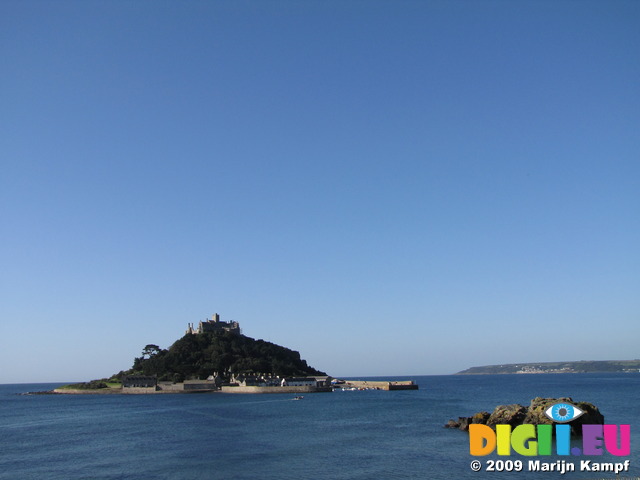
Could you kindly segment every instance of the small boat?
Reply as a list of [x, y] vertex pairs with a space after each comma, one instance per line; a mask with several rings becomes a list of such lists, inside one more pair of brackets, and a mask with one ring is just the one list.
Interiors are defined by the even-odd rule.
[[292, 399], [295, 400], [301, 400], [305, 397], [303, 396], [296, 396]]

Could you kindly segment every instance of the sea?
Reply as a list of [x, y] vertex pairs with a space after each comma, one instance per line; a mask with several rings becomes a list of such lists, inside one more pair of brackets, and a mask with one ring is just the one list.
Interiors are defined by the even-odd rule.
[[[637, 478], [640, 474], [640, 373], [620, 374], [569, 374], [385, 377], [389, 380], [413, 380], [421, 387], [416, 391], [342, 391], [308, 394], [296, 402], [290, 394], [241, 395], [237, 394], [113, 395], [23, 395], [27, 392], [49, 390], [61, 384], [26, 384], [0, 385], [0, 479], [65, 479], [194, 479], [330, 479], [335, 480], [489, 478], [549, 479], [554, 477], [588, 479], [605, 478]], [[587, 458], [598, 463], [630, 461], [630, 470], [621, 473], [580, 471], [580, 461], [587, 457], [540, 456], [535, 459], [550, 463], [560, 460], [575, 464], [577, 471], [564, 473], [527, 470], [529, 458], [518, 455], [471, 457], [467, 432], [442, 428], [449, 419], [491, 410], [499, 404], [527, 404], [535, 397], [567, 397], [596, 404], [609, 424], [631, 424], [631, 456], [617, 457], [607, 454]], [[474, 472], [470, 464], [480, 459], [482, 470]], [[492, 462], [504, 471], [486, 471]], [[515, 471], [518, 459], [524, 463], [521, 471]]]

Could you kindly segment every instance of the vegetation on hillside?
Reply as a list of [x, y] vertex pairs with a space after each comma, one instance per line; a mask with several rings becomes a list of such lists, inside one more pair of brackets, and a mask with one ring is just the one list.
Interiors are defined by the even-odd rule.
[[92, 380], [92, 381], [66, 385], [59, 388], [65, 389], [84, 390], [90, 390], [105, 389], [109, 387], [107, 383], [103, 380]]
[[155, 345], [150, 344], [143, 349], [142, 356], [135, 358], [133, 366], [128, 372], [120, 372], [117, 376], [138, 374], [147, 375], [156, 375], [159, 380], [182, 381], [186, 379], [204, 379], [216, 372], [222, 375], [245, 373], [263, 373], [284, 376], [309, 375], [324, 375], [324, 373], [309, 366], [306, 361], [301, 359], [299, 352], [262, 340], [256, 340], [252, 338], [227, 332], [216, 332], [194, 335], [188, 334], [177, 341], [168, 349], [162, 349]]

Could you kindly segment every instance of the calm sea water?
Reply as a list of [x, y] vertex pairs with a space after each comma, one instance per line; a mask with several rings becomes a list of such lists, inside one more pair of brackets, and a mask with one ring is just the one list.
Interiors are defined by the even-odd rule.
[[[448, 419], [494, 408], [498, 404], [527, 403], [535, 396], [568, 396], [597, 404], [608, 423], [631, 424], [631, 474], [640, 475], [640, 405], [638, 401], [640, 374], [567, 374], [561, 375], [438, 376], [409, 377], [420, 385], [419, 391], [355, 391], [306, 395], [303, 401], [291, 401], [292, 395], [238, 395], [212, 394], [172, 395], [23, 396], [17, 393], [55, 388], [54, 384], [22, 385], [0, 385], [0, 479], [328, 479], [531, 478], [558, 477], [558, 473], [475, 473], [470, 470], [467, 433], [442, 428]], [[567, 478], [615, 478], [613, 474], [576, 473], [563, 475]], [[607, 456], [597, 461], [619, 461], [616, 457]], [[537, 457], [554, 462], [557, 457]]]

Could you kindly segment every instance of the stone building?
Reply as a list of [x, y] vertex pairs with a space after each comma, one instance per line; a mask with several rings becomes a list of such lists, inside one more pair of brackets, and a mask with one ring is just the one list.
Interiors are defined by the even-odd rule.
[[242, 387], [319, 387], [317, 388], [331, 387], [331, 377], [324, 376], [320, 377], [283, 377], [270, 374], [239, 374], [231, 376], [230, 384]]
[[154, 376], [131, 375], [123, 377], [122, 382], [123, 388], [155, 388], [157, 384], [157, 378]]
[[200, 321], [197, 328], [194, 328], [194, 323], [188, 323], [188, 327], [185, 334], [197, 334], [227, 331], [236, 334], [241, 334], [239, 323], [235, 321], [221, 321], [219, 314], [216, 313], [212, 315], [211, 320]]
[[282, 379], [281, 385], [282, 387], [293, 386], [317, 386], [317, 382], [315, 377], [286, 377]]
[[133, 375], [122, 377], [122, 384], [123, 392], [136, 393], [149, 393], [157, 391], [157, 379], [155, 376]]
[[276, 386], [281, 386], [282, 379], [280, 377], [269, 374], [240, 374], [236, 375], [232, 375], [230, 381], [231, 385], [246, 386], [255, 386], [259, 387]]

